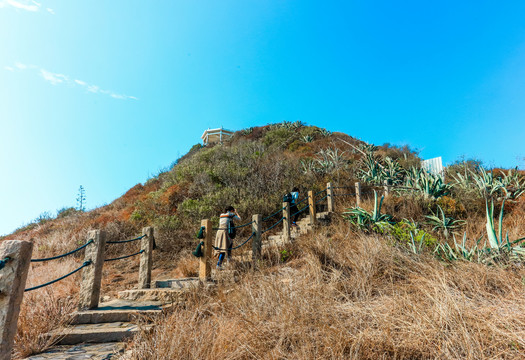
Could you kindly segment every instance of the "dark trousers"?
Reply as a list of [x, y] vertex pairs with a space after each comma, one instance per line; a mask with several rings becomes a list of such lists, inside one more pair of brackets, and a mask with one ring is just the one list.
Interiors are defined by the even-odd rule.
[[[293, 223], [296, 223], [299, 216], [299, 214], [297, 214], [299, 210], [298, 211], [297, 205], [291, 205], [290, 210], [290, 215], [291, 213]], [[293, 215], [296, 214], [295, 216]]]

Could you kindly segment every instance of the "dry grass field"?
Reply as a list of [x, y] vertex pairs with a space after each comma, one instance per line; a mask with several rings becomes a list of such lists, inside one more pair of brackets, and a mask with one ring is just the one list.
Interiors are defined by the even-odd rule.
[[521, 305], [525, 298], [524, 269], [493, 267], [466, 262], [445, 264], [428, 255], [415, 255], [398, 247], [389, 246], [382, 237], [354, 233], [343, 220], [299, 241], [288, 248], [292, 255], [286, 262], [277, 265], [276, 253], [266, 254], [266, 265], [258, 272], [246, 272], [240, 282], [211, 291], [201, 290], [188, 294], [186, 301], [160, 319], [153, 333], [143, 333], [131, 343], [132, 359], [441, 359], [521, 359], [525, 357], [525, 308]]

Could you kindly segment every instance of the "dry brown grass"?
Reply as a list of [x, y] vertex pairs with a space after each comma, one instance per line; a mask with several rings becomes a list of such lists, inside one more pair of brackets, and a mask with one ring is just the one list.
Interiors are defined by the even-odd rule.
[[[43, 335], [67, 324], [71, 313], [75, 310], [78, 302], [77, 294], [78, 290], [79, 273], [76, 274], [50, 286], [25, 293], [21, 307], [14, 347], [14, 358], [20, 359], [43, 351], [50, 347], [57, 339]], [[51, 263], [33, 266], [29, 272], [26, 288], [44, 283], [65, 274], [81, 265], [72, 259], [68, 259], [57, 263]]]
[[293, 256], [287, 263], [266, 268], [256, 273], [246, 274], [241, 282], [229, 287], [220, 287], [213, 291], [200, 290], [188, 295], [187, 301], [160, 320], [152, 333], [142, 333], [131, 345], [134, 359], [303, 359], [318, 358], [349, 359], [522, 359], [525, 355], [525, 311], [521, 305], [525, 295], [522, 279], [524, 270], [508, 270], [469, 263], [458, 263], [449, 267], [429, 257], [414, 256], [400, 249], [390, 247], [379, 237], [353, 234], [343, 222], [333, 227], [327, 228], [291, 247]]

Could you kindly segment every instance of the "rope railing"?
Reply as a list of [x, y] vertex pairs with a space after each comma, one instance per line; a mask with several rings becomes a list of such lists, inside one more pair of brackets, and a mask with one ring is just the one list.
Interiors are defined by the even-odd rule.
[[279, 224], [285, 219], [285, 217], [281, 217], [281, 219], [279, 220], [274, 224], [267, 229], [261, 232], [261, 234], [263, 234], [269, 231], [274, 228]]
[[214, 249], [218, 251], [223, 251], [234, 250], [239, 248], [244, 245], [251, 239], [255, 236], [256, 232], [253, 232], [251, 236], [247, 238], [244, 242], [239, 245], [236, 246], [229, 249], [224, 249], [218, 248], [214, 246], [212, 246], [213, 248]]
[[313, 195], [316, 196], [322, 193], [327, 191], [327, 188], [324, 188], [326, 189], [321, 190], [318, 192]]
[[11, 258], [7, 256], [8, 257], [3, 258], [5, 259], [0, 260], [0, 270], [4, 268], [7, 263], [8, 262], [12, 259]]
[[308, 197], [303, 198], [300, 202], [299, 200], [299, 202], [295, 203], [296, 206], [308, 200]]
[[92, 264], [91, 260], [88, 260], [83, 263], [80, 267], [74, 270], [67, 274], [56, 279], [43, 284], [28, 288], [23, 291], [26, 292], [38, 289], [53, 284], [70, 276], [74, 274], [83, 268]]
[[327, 199], [329, 196], [330, 195], [326, 195], [322, 198], [319, 199], [314, 203], [317, 204], [319, 203], [325, 199]]
[[119, 260], [129, 258], [143, 253], [144, 251], [143, 249], [139, 251], [139, 252], [128, 255], [123, 256], [115, 258], [106, 259], [103, 261], [107, 262]]
[[263, 222], [265, 222], [271, 218], [281, 213], [284, 209], [285, 208], [282, 208], [280, 209], [274, 213], [265, 218], [262, 219]]
[[354, 193], [346, 193], [344, 194], [333, 194], [334, 197], [343, 196], [356, 196], [356, 194]]
[[79, 251], [84, 248], [90, 244], [94, 242], [93, 239], [90, 239], [87, 243], [83, 245], [78, 248], [66, 253], [52, 257], [47, 258], [43, 258], [31, 259], [30, 262], [41, 262], [59, 259], [64, 257], [75, 253]]
[[116, 244], [132, 242], [139, 240], [147, 236], [146, 234], [145, 234], [141, 236], [133, 239], [117, 241], [108, 241], [105, 243], [110, 244]]
[[232, 228], [237, 229], [245, 227], [250, 225], [254, 223], [254, 221], [251, 221], [245, 224], [240, 225], [232, 227]]
[[291, 214], [291, 217], [293, 217], [301, 213], [307, 209], [308, 209], [309, 205], [307, 205], [301, 209], [297, 212], [293, 214]]

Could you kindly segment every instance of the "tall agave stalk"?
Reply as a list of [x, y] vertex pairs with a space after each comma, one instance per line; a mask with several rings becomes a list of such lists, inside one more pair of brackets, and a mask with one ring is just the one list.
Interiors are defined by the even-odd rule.
[[508, 231], [507, 231], [505, 239], [503, 237], [503, 222], [504, 208], [505, 200], [503, 200], [501, 210], [500, 209], [499, 221], [498, 234], [496, 231], [494, 221], [494, 203], [491, 199], [491, 206], [489, 210], [488, 202], [486, 199], [486, 215], [487, 219], [486, 228], [490, 247], [497, 250], [506, 249], [516, 254], [525, 255], [525, 249], [518, 245], [517, 244], [525, 240], [525, 236], [514, 241], [510, 241], [508, 235]]

